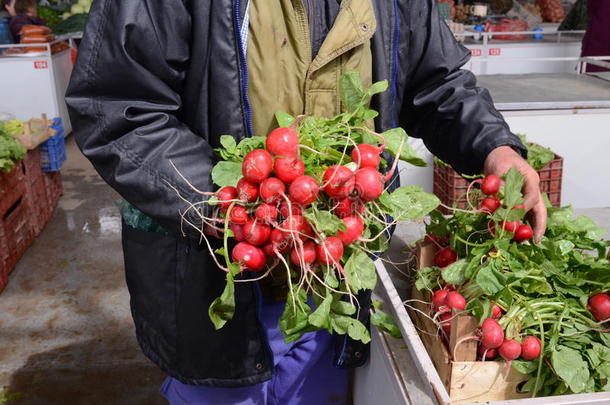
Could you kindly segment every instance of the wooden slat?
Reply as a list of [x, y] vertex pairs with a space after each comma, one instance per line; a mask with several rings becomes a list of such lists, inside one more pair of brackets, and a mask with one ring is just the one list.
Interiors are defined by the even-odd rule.
[[453, 362], [450, 390], [450, 396], [454, 404], [477, 402], [488, 402], [505, 400], [510, 399], [522, 399], [529, 398], [532, 394], [521, 394], [517, 392], [518, 385], [527, 379], [527, 377], [515, 371], [504, 362], [488, 361], [484, 362]]

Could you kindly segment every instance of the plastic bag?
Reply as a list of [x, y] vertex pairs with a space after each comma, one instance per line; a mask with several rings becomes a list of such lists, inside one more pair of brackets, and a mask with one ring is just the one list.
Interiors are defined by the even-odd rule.
[[147, 232], [153, 232], [167, 234], [167, 233], [162, 226], [139, 210], [135, 206], [122, 199], [116, 202], [121, 214], [123, 221], [129, 226], [136, 229]]

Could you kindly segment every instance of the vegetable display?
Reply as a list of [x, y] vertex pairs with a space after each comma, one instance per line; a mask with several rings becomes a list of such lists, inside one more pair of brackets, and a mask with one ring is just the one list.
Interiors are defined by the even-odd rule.
[[[387, 250], [389, 230], [399, 221], [423, 217], [439, 205], [438, 198], [415, 186], [395, 187], [398, 160], [420, 166], [425, 165], [407, 142], [407, 135], [400, 127], [376, 134], [368, 125], [378, 113], [368, 108], [371, 98], [387, 89], [387, 82], [379, 82], [364, 90], [357, 73], [347, 73], [339, 80], [344, 112], [332, 118], [294, 117], [280, 111], [275, 115], [280, 126], [265, 137], [257, 136], [236, 141], [232, 136], [222, 136], [217, 151], [220, 161], [214, 166], [211, 176], [219, 190], [211, 193], [200, 191], [208, 200], [191, 204], [183, 216], [185, 224], [192, 226], [211, 248], [208, 237], [223, 238], [223, 247], [212, 252], [218, 267], [226, 272], [226, 287], [209, 307], [209, 317], [218, 330], [231, 321], [235, 308], [235, 283], [256, 281], [266, 277], [284, 277], [287, 287], [286, 307], [278, 324], [287, 342], [294, 341], [307, 332], [324, 329], [365, 342], [370, 341], [368, 328], [357, 318], [361, 310], [356, 294], [375, 287], [377, 279], [373, 258], [375, 254]], [[390, 317], [379, 311], [372, 316], [373, 323], [395, 334], [397, 330]], [[201, 228], [189, 220], [193, 214], [204, 222]]]
[[0, 122], [0, 171], [9, 172], [13, 169], [15, 162], [23, 159], [25, 155], [26, 149], [12, 136], [15, 134], [19, 134], [23, 133], [23, 121], [12, 120], [5, 122]]
[[[436, 211], [431, 214], [426, 240], [436, 244], [442, 257], [436, 260], [436, 266], [420, 269], [416, 276], [416, 289], [431, 292], [430, 316], [447, 336], [452, 332], [447, 326], [452, 316], [450, 308], [465, 308], [463, 312], [474, 316], [480, 321], [478, 334], [464, 338], [479, 340], [479, 359], [491, 360], [499, 356], [518, 371], [530, 377], [521, 390], [536, 396], [542, 396], [601, 391], [610, 391], [610, 267], [607, 257], [607, 244], [603, 239], [606, 232], [585, 216], [573, 218], [572, 208], [548, 207], [548, 225], [546, 233], [539, 244], [532, 243], [532, 227], [526, 223], [521, 191], [524, 179], [520, 173], [512, 169], [506, 174], [503, 186], [499, 187], [498, 179], [489, 177], [475, 182], [482, 183], [482, 192], [471, 188], [468, 201], [482, 201], [481, 205], [467, 210], [455, 210], [454, 216], [446, 217]], [[491, 211], [483, 198], [497, 198], [501, 203]]]

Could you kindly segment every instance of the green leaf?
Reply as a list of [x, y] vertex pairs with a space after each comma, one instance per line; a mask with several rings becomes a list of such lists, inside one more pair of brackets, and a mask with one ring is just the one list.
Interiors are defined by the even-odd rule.
[[400, 330], [393, 317], [381, 311], [377, 311], [371, 315], [371, 324], [376, 326], [383, 331], [387, 333], [391, 336], [397, 339], [401, 339], [402, 335]]
[[370, 335], [367, 329], [361, 322], [356, 319], [352, 318], [348, 316], [339, 315], [332, 313], [331, 316], [331, 321], [332, 327], [334, 331], [341, 335], [347, 334], [351, 338], [362, 342], [366, 344], [370, 342]]
[[426, 267], [418, 270], [416, 274], [416, 280], [415, 287], [420, 291], [427, 290], [431, 290], [439, 286], [437, 279], [441, 272], [438, 267]]
[[494, 269], [490, 266], [485, 266], [478, 272], [475, 279], [480, 288], [488, 294], [492, 295], [500, 291], [504, 288], [506, 283], [506, 279], [501, 273]]
[[235, 186], [240, 178], [242, 177], [242, 164], [238, 162], [219, 161], [214, 167], [212, 171], [212, 179], [215, 184], [220, 187], [231, 186]]
[[469, 311], [482, 323], [483, 320], [489, 318], [492, 313], [492, 305], [490, 300], [484, 299], [472, 299], [468, 301], [466, 309]]
[[408, 137], [403, 128], [393, 128], [381, 134], [386, 139], [386, 148], [392, 156], [396, 156], [401, 144], [403, 145], [401, 151], [400, 160], [407, 162], [415, 166], [424, 167], [428, 166], [424, 160], [417, 156], [417, 152], [408, 143]]
[[590, 374], [587, 364], [579, 352], [566, 346], [558, 345], [551, 355], [552, 366], [557, 374], [569, 387], [574, 393], [579, 393], [584, 391], [588, 382]]
[[373, 95], [385, 92], [388, 88], [389, 84], [387, 80], [383, 80], [383, 81], [376, 82], [371, 85], [371, 86], [367, 91], [368, 94], [372, 96]]
[[233, 136], [227, 135], [222, 135], [220, 138], [220, 142], [223, 147], [229, 152], [235, 153], [236, 149], [237, 149], [237, 145], [235, 140]]
[[209, 317], [213, 324], [216, 330], [220, 329], [233, 317], [235, 309], [234, 282], [234, 277], [231, 271], [226, 274], [226, 284], [221, 296], [215, 299], [211, 304], [208, 310]]
[[328, 235], [335, 235], [339, 231], [345, 231], [346, 229], [345, 223], [339, 218], [327, 211], [308, 210], [304, 215], [307, 220], [321, 233]]
[[384, 305], [381, 301], [373, 300], [372, 302], [372, 306], [375, 310], [382, 311], [384, 307]]
[[441, 201], [434, 195], [426, 192], [419, 186], [405, 186], [397, 188], [392, 194], [385, 192], [380, 196], [379, 201], [392, 217], [397, 221], [403, 221], [407, 219], [413, 219], [420, 218], [426, 215], [436, 208], [437, 208]]
[[522, 190], [524, 182], [524, 178], [522, 174], [516, 168], [512, 168], [505, 174], [504, 199], [504, 204], [510, 208], [523, 204]]
[[311, 313], [311, 309], [307, 303], [307, 293], [296, 286], [291, 290], [289, 291], [284, 311], [281, 316], [279, 322], [280, 331], [283, 333], [285, 342], [289, 343], [299, 339], [308, 329], [309, 324], [308, 320]]
[[364, 96], [364, 91], [359, 72], [347, 72], [340, 77], [340, 88], [341, 98], [344, 109], [348, 112], [355, 112], [362, 104]]
[[350, 316], [355, 314], [357, 310], [354, 304], [348, 303], [350, 302], [342, 301], [338, 300], [333, 302], [331, 308], [332, 312], [337, 314]]
[[449, 284], [453, 285], [458, 286], [462, 285], [465, 281], [465, 270], [468, 263], [466, 259], [461, 259], [448, 266], [442, 270], [442, 274], [443, 280]]
[[247, 137], [242, 139], [239, 143], [237, 147], [241, 155], [245, 157], [246, 154], [253, 150], [257, 149], [261, 149], [265, 147], [266, 136], [254, 136], [252, 137]]
[[364, 289], [372, 290], [375, 288], [377, 281], [377, 276], [375, 266], [373, 260], [365, 253], [357, 249], [349, 258], [345, 264], [344, 269], [346, 276], [346, 280], [354, 293]]
[[280, 127], [289, 127], [295, 122], [295, 118], [291, 115], [283, 111], [278, 111], [275, 113], [275, 117], [277, 122]]
[[308, 318], [310, 324], [317, 327], [317, 328], [330, 330], [328, 331], [331, 332], [331, 324], [330, 317], [331, 305], [333, 302], [333, 297], [330, 293], [318, 306], [313, 313], [310, 314]]
[[525, 374], [530, 374], [536, 371], [538, 367], [538, 362], [536, 361], [512, 360], [511, 364], [514, 369], [520, 373]]

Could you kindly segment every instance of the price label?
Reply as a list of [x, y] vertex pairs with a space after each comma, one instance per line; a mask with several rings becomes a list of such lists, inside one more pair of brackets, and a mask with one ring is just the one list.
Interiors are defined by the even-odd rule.
[[482, 56], [482, 49], [472, 49], [471, 51], [471, 55], [474, 57], [478, 57]]
[[34, 68], [37, 69], [48, 69], [48, 62], [46, 61], [34, 61]]
[[489, 56], [500, 56], [502, 51], [501, 48], [490, 48], [489, 51]]

